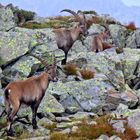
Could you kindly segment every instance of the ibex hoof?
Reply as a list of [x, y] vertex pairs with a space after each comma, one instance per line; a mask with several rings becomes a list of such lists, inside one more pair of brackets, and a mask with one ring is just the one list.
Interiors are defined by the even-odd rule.
[[33, 129], [38, 129], [38, 126], [37, 125], [33, 125]]
[[7, 136], [14, 136], [14, 132], [11, 130], [7, 130], [6, 133], [7, 131]]

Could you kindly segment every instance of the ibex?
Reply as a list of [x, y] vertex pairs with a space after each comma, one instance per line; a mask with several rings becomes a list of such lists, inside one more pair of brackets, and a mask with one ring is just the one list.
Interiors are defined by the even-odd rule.
[[67, 29], [66, 28], [54, 29], [53, 31], [55, 34], [56, 42], [59, 49], [63, 50], [65, 54], [65, 58], [62, 60], [61, 64], [64, 65], [66, 64], [67, 58], [68, 53], [75, 41], [81, 37], [82, 36], [80, 35], [85, 36], [88, 34], [87, 29], [86, 23], [86, 19], [83, 13], [80, 11], [77, 13], [74, 12], [74, 11], [67, 9], [62, 10], [61, 12], [65, 11], [70, 13], [73, 14], [76, 19], [79, 23], [77, 26]]
[[91, 43], [91, 51], [95, 52], [99, 52], [109, 48], [112, 48], [112, 45], [108, 43], [105, 42], [105, 41], [108, 37], [108, 31], [103, 31], [105, 32], [102, 32], [92, 38]]
[[[33, 129], [35, 129], [37, 128], [37, 124], [36, 120], [37, 110], [45, 94], [45, 92], [48, 86], [50, 81], [56, 82], [57, 81], [56, 72], [56, 59], [54, 55], [52, 59], [52, 64], [50, 65], [46, 62], [40, 58], [34, 55], [31, 56], [33, 56], [40, 60], [45, 66], [45, 71], [41, 74], [39, 76], [27, 78], [28, 79], [13, 82], [9, 83], [5, 89], [4, 96], [4, 103], [6, 108], [7, 116], [8, 127], [7, 128], [7, 135], [11, 135], [13, 134], [12, 129], [12, 124], [14, 116], [16, 115], [21, 105], [24, 104], [30, 106], [32, 111], [32, 123]], [[12, 106], [12, 111], [10, 111], [10, 106]]]

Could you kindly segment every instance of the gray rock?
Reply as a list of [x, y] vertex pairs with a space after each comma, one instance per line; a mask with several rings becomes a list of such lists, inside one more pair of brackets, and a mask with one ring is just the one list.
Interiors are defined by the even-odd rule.
[[125, 120], [112, 120], [111, 124], [112, 123], [113, 124], [113, 128], [118, 132], [124, 133], [125, 132], [124, 123], [127, 121]]
[[132, 48], [136, 48], [134, 49], [139, 48], [140, 48], [140, 29], [137, 30], [133, 32], [129, 35], [127, 40], [126, 41], [126, 47]]
[[115, 136], [112, 136], [108, 139], [111, 140], [121, 140], [121, 138], [118, 138], [120, 137], [113, 135]]
[[88, 30], [89, 32], [89, 34], [99, 33], [106, 30], [105, 29], [105, 28], [99, 24], [92, 24]]
[[120, 25], [115, 24], [111, 24], [109, 25], [109, 29], [112, 39], [113, 39], [113, 43], [114, 43], [116, 47], [125, 47], [125, 43], [126, 33], [126, 28]]
[[[63, 106], [64, 100], [65, 102], [64, 106], [65, 108], [66, 109], [78, 107], [80, 111], [82, 109], [86, 111], [96, 111], [94, 110], [98, 111], [99, 105], [102, 109], [103, 104], [104, 106], [106, 95], [107, 97], [106, 90], [108, 90], [113, 87], [112, 86], [104, 81], [102, 78], [94, 78], [94, 79], [77, 82], [75, 81], [64, 83], [60, 82], [56, 82], [58, 83], [54, 85], [53, 84], [49, 86], [49, 92], [50, 90], [52, 94], [56, 94], [56, 95], [60, 96], [60, 101], [59, 101]], [[71, 99], [70, 102], [67, 102], [69, 97], [73, 99], [73, 101], [71, 104]], [[72, 104], [73, 102], [74, 104]]]
[[11, 9], [12, 8], [6, 7], [8, 8], [4, 7], [0, 7], [0, 31], [7, 31], [16, 26], [13, 13]]
[[130, 127], [134, 128], [134, 130], [136, 130], [137, 137], [138, 136], [140, 136], [140, 119], [139, 121], [140, 113], [140, 109], [139, 111], [135, 111], [132, 115], [128, 117], [128, 123]]
[[121, 61], [123, 62], [121, 62], [123, 67], [123, 71], [124, 77], [129, 84], [129, 82], [130, 80], [134, 78], [134, 71], [136, 67], [136, 63], [140, 58], [140, 51], [139, 49], [135, 49], [125, 48], [124, 51], [123, 56]]
[[71, 130], [70, 128], [67, 128], [63, 130], [59, 133], [66, 134], [70, 134]]
[[65, 109], [63, 107], [52, 95], [48, 94], [48, 91], [46, 91], [45, 97], [43, 99], [43, 101], [42, 101], [38, 110], [40, 112], [44, 112], [59, 113], [64, 113]]
[[57, 124], [57, 128], [60, 129], [72, 128], [72, 127], [81, 123], [81, 121], [74, 121], [72, 122], [62, 122]]
[[101, 135], [100, 137], [95, 140], [110, 140], [108, 136], [104, 135]]
[[71, 122], [72, 120], [68, 117], [56, 117], [56, 121], [59, 122]]
[[138, 102], [138, 98], [137, 97], [132, 90], [130, 92], [129, 90], [127, 91], [127, 90], [121, 93], [118, 92], [118, 93], [114, 91], [114, 92], [110, 94], [110, 92], [108, 95], [106, 101], [108, 103], [115, 103], [113, 104], [117, 103], [116, 104], [122, 103], [125, 104], [130, 107], [134, 107]]
[[49, 136], [45, 136], [43, 137], [35, 137], [24, 139], [22, 140], [49, 140], [51, 138]]
[[88, 119], [92, 118], [96, 116], [96, 114], [88, 112], [77, 112], [76, 114], [72, 115], [69, 116], [69, 118], [76, 120]]

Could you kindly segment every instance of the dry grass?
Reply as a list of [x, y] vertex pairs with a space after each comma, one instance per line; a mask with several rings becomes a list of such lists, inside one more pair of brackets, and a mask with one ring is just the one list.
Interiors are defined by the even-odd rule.
[[86, 80], [94, 78], [95, 73], [93, 71], [89, 70], [80, 70], [80, 72], [82, 76], [82, 78]]
[[121, 47], [117, 47], [116, 50], [117, 55], [118, 54], [123, 53], [123, 48]]
[[51, 20], [60, 20], [67, 21], [73, 16], [57, 16], [53, 17], [47, 17]]
[[127, 24], [129, 25], [125, 25], [126, 28], [131, 31], [136, 30], [136, 27], [134, 22], [130, 22], [130, 23]]
[[123, 140], [135, 140], [137, 138], [136, 131], [128, 125], [127, 121], [125, 124], [124, 122], [124, 126], [125, 130], [123, 134], [121, 133], [118, 134], [119, 137]]
[[67, 76], [68, 75], [76, 75], [77, 73], [77, 69], [76, 65], [72, 64], [68, 64], [63, 67], [65, 68], [63, 68]]
[[55, 123], [51, 124], [45, 124], [44, 126], [45, 128], [50, 130], [51, 132], [55, 129], [57, 124]]
[[102, 43], [103, 45], [103, 50], [107, 49], [112, 48], [112, 45], [108, 43], [104, 42]]
[[[109, 136], [109, 137], [115, 135], [119, 137], [123, 140], [133, 140], [137, 138], [137, 136], [135, 130], [130, 127], [129, 127], [128, 123], [124, 123], [125, 132], [124, 133], [118, 132], [115, 130], [110, 122], [110, 120], [115, 119], [113, 120], [117, 119], [109, 115], [106, 115], [95, 119], [96, 123], [97, 124], [88, 124], [86, 120], [83, 120], [78, 126], [78, 128], [76, 132], [73, 132], [69, 134], [63, 134], [59, 132], [53, 132], [51, 135], [50, 140], [92, 140], [97, 138], [103, 134]], [[125, 120], [127, 121], [126, 117]], [[122, 120], [122, 119], [123, 118], [119, 119]], [[117, 120], [119, 120], [118, 118]]]
[[51, 134], [50, 139], [51, 140], [68, 140], [68, 136], [64, 134], [57, 132], [55, 132]]
[[101, 24], [102, 22], [101, 18], [97, 17], [98, 16], [93, 16], [92, 19], [87, 20], [87, 27], [89, 28], [93, 23], [96, 24]]

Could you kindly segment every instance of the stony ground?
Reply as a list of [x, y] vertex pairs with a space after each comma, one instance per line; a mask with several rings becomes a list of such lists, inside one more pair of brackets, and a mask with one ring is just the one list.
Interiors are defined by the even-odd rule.
[[[112, 44], [113, 48], [104, 50], [104, 51], [97, 53], [91, 52], [90, 43], [93, 36], [94, 35], [86, 37], [83, 45], [78, 39], [74, 44], [68, 55], [68, 63], [66, 66], [62, 66], [60, 62], [64, 57], [63, 51], [57, 49], [54, 34], [51, 28], [37, 29], [30, 29], [18, 27], [13, 19], [13, 14], [11, 8], [0, 8], [0, 18], [0, 43], [0, 138], [7, 139], [6, 135], [4, 132], [6, 128], [6, 114], [4, 113], [3, 98], [4, 87], [10, 82], [15, 80], [24, 79], [30, 75], [37, 75], [43, 70], [43, 66], [33, 57], [26, 54], [28, 52], [40, 55], [45, 59], [50, 60], [51, 52], [55, 52], [57, 58], [58, 64], [57, 74], [59, 79], [57, 83], [50, 83], [49, 87], [46, 92], [45, 96], [39, 107], [37, 120], [39, 129], [33, 131], [31, 124], [31, 112], [30, 108], [21, 108], [16, 117], [25, 117], [17, 120], [13, 125], [15, 136], [10, 138], [11, 139], [50, 140], [91, 140], [95, 139], [100, 140], [138, 140], [140, 136], [140, 128], [139, 130], [140, 123], [139, 119], [140, 113], [139, 105], [140, 89], [140, 29], [130, 30], [111, 17], [108, 17], [109, 22], [108, 27], [110, 34], [107, 42]], [[90, 34], [99, 33], [105, 30], [104, 26], [101, 24], [93, 23], [88, 30]], [[92, 13], [85, 16], [88, 19], [92, 18]], [[106, 22], [106, 17], [102, 17], [102, 21]], [[46, 19], [41, 19], [40, 23], [46, 21]]]

